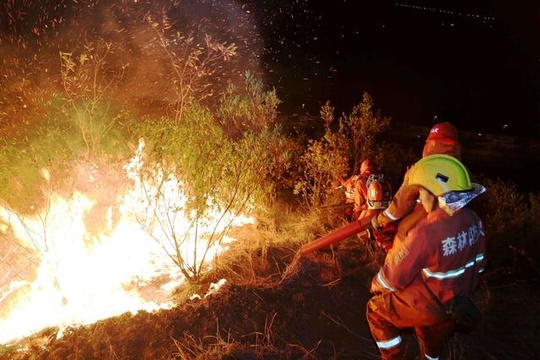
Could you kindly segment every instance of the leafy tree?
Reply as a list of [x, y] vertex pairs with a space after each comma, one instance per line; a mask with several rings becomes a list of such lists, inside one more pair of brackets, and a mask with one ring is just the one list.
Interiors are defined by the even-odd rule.
[[[160, 243], [170, 257], [179, 267], [188, 280], [195, 281], [200, 277], [213, 249], [222, 244], [234, 221], [256, 209], [261, 210], [271, 202], [276, 190], [273, 180], [282, 178], [287, 170], [293, 146], [275, 125], [278, 101], [273, 92], [265, 93], [261, 84], [248, 75], [246, 81], [247, 91], [242, 95], [232, 87], [225, 92], [215, 113], [194, 100], [184, 108], [182, 118], [172, 119], [165, 117], [156, 120], [148, 119], [137, 127], [135, 131], [143, 139], [145, 146], [141, 154], [141, 165], [137, 172], [137, 177], [146, 194], [144, 209], [138, 219], [143, 228]], [[181, 227], [177, 220], [184, 216], [188, 223]], [[249, 121], [257, 124], [252, 130]], [[192, 249], [189, 253], [184, 252], [186, 248]]]
[[280, 103], [275, 90], [269, 91], [265, 91], [263, 82], [255, 78], [253, 74], [248, 70], [245, 74], [245, 88], [241, 89], [233, 84], [228, 85], [221, 97], [217, 114], [218, 120], [228, 135], [233, 139], [241, 138], [247, 132], [253, 132], [257, 133], [271, 126], [276, 125], [278, 118], [278, 114], [277, 109]]

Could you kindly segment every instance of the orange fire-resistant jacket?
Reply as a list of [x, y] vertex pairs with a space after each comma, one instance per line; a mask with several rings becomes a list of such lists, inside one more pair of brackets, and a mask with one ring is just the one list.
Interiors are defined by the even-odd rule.
[[367, 198], [367, 180], [371, 173], [371, 169], [358, 175], [354, 175], [346, 180], [342, 181], [342, 185], [346, 188], [346, 203], [354, 203], [353, 213], [353, 217], [356, 221], [367, 208], [366, 202]]
[[440, 307], [434, 300], [422, 282], [421, 276], [443, 304], [458, 294], [471, 294], [476, 287], [479, 273], [483, 272], [487, 261], [486, 252], [485, 236], [482, 222], [474, 212], [467, 208], [459, 209], [452, 217], [443, 210], [439, 208], [427, 215], [410, 229], [404, 240], [396, 238], [392, 247], [385, 258], [385, 262], [372, 282], [371, 289], [373, 293], [392, 291], [396, 292], [403, 303], [422, 311], [433, 314], [441, 313]]

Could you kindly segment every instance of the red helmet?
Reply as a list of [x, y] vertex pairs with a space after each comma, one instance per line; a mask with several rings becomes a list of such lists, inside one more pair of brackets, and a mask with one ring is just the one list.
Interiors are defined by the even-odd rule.
[[434, 140], [446, 142], [458, 142], [458, 132], [455, 126], [448, 122], [444, 122], [436, 124], [432, 127], [426, 140]]
[[375, 171], [375, 166], [372, 160], [370, 159], [365, 159], [361, 164], [360, 170], [360, 174], [368, 173], [369, 174]]
[[386, 209], [389, 205], [392, 199], [392, 191], [391, 186], [384, 178], [382, 174], [377, 175], [371, 174], [368, 178], [366, 185], [367, 185], [367, 197], [366, 202], [369, 209]]

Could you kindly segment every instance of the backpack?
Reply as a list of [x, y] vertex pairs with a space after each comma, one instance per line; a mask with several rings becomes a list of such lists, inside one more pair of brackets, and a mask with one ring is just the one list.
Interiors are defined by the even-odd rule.
[[386, 209], [389, 205], [392, 199], [392, 188], [389, 182], [386, 181], [383, 174], [370, 174], [366, 182], [366, 192], [365, 197], [368, 209]]

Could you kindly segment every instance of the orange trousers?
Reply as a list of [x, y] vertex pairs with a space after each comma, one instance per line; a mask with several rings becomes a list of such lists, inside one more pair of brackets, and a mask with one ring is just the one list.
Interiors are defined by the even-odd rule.
[[366, 315], [372, 336], [378, 346], [382, 360], [395, 359], [403, 359], [405, 350], [401, 335], [402, 330], [413, 328], [417, 337], [422, 355], [428, 358], [436, 359], [440, 356], [444, 343], [454, 331], [455, 325], [453, 321], [447, 319], [441, 309], [436, 310], [432, 314], [416, 309], [405, 302], [399, 297], [399, 293], [389, 292], [371, 298], [367, 304]]

